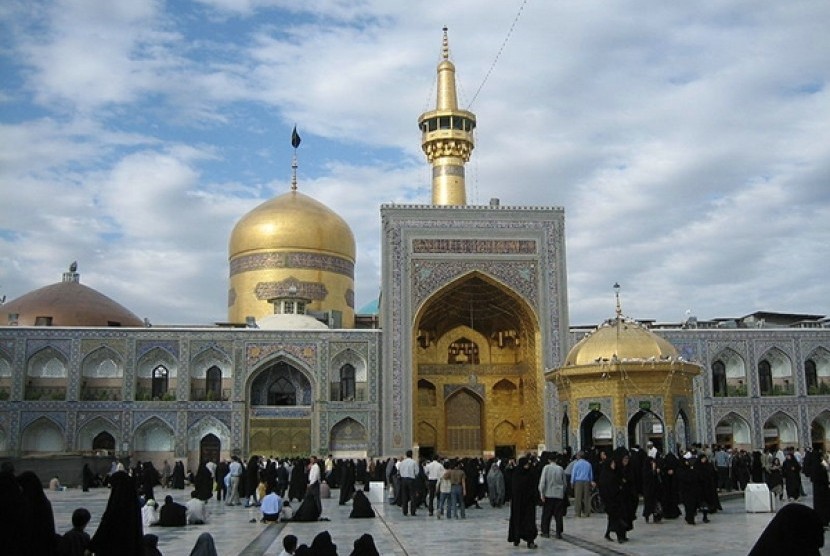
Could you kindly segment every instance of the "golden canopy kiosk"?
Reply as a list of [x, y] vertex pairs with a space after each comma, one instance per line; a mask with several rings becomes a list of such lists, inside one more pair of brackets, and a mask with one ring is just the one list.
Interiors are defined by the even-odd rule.
[[568, 354], [564, 365], [546, 373], [545, 378], [557, 388], [562, 415], [562, 446], [578, 441], [577, 449], [643, 446], [650, 441], [663, 453], [691, 443], [695, 434], [692, 380], [702, 372], [699, 365], [685, 361], [671, 344], [635, 321], [623, 317], [618, 308], [617, 316], [603, 323], [576, 344]]

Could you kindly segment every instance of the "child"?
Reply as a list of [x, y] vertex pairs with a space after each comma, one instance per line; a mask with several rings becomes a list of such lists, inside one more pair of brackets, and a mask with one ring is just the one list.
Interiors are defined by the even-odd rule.
[[87, 548], [90, 542], [90, 535], [84, 531], [91, 518], [90, 512], [84, 508], [77, 508], [72, 515], [72, 522], [73, 528], [64, 534], [62, 540], [60, 554], [68, 556], [84, 556]]
[[290, 556], [294, 554], [296, 550], [298, 541], [297, 537], [289, 534], [283, 538], [283, 551], [277, 556]]

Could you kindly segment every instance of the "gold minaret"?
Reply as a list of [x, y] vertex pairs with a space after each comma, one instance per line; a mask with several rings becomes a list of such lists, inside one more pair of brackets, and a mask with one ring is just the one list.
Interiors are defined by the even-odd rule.
[[476, 118], [473, 113], [458, 108], [455, 77], [455, 66], [449, 59], [447, 28], [443, 27], [442, 61], [438, 64], [437, 95], [437, 104], [435, 110], [423, 113], [419, 118], [419, 126], [422, 132], [422, 148], [432, 168], [432, 205], [466, 205], [465, 176], [465, 163], [469, 161], [474, 146], [473, 131], [476, 125]]

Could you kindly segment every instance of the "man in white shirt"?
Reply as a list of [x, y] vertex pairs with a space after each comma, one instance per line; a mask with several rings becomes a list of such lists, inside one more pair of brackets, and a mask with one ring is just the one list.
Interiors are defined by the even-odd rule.
[[416, 502], [415, 481], [420, 470], [419, 465], [412, 457], [413, 453], [412, 450], [407, 450], [406, 456], [400, 463], [399, 472], [401, 484], [401, 503], [404, 516], [410, 514], [414, 517], [416, 514]]
[[262, 523], [276, 522], [279, 521], [280, 515], [282, 508], [282, 500], [278, 494], [273, 489], [273, 487], [269, 487], [266, 495], [261, 501]]
[[321, 475], [320, 468], [318, 464], [316, 456], [311, 456], [309, 465], [308, 484], [308, 490], [314, 497], [317, 506], [318, 514], [322, 513], [322, 506], [320, 492], [320, 479]]
[[433, 517], [434, 500], [436, 492], [436, 487], [439, 481], [443, 476], [445, 472], [445, 468], [438, 458], [434, 458], [424, 467], [428, 482], [428, 507], [429, 515]]
[[234, 455], [230, 464], [228, 477], [231, 479], [228, 488], [228, 494], [226, 498], [226, 505], [231, 506], [236, 505], [240, 505], [239, 490], [239, 483], [242, 471], [242, 466], [238, 456]]
[[186, 508], [187, 524], [194, 525], [200, 525], [207, 522], [207, 511], [205, 502], [197, 497], [197, 493], [195, 490], [191, 492], [191, 499], [185, 504]]

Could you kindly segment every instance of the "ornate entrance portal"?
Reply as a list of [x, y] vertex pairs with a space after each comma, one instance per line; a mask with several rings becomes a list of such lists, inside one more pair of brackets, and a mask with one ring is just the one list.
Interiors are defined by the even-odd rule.
[[413, 379], [414, 434], [416, 443], [440, 454], [466, 456], [535, 450], [545, 437], [543, 414], [538, 328], [534, 314], [521, 298], [503, 285], [482, 273], [472, 272], [439, 291], [424, 304], [416, 320], [415, 343], [413, 348], [415, 375]]
[[249, 449], [251, 453], [277, 456], [282, 457], [307, 456], [311, 453], [312, 442], [311, 435], [311, 411], [312, 389], [311, 384], [305, 373], [287, 361], [279, 360], [267, 366], [255, 376], [250, 385], [249, 438]]

